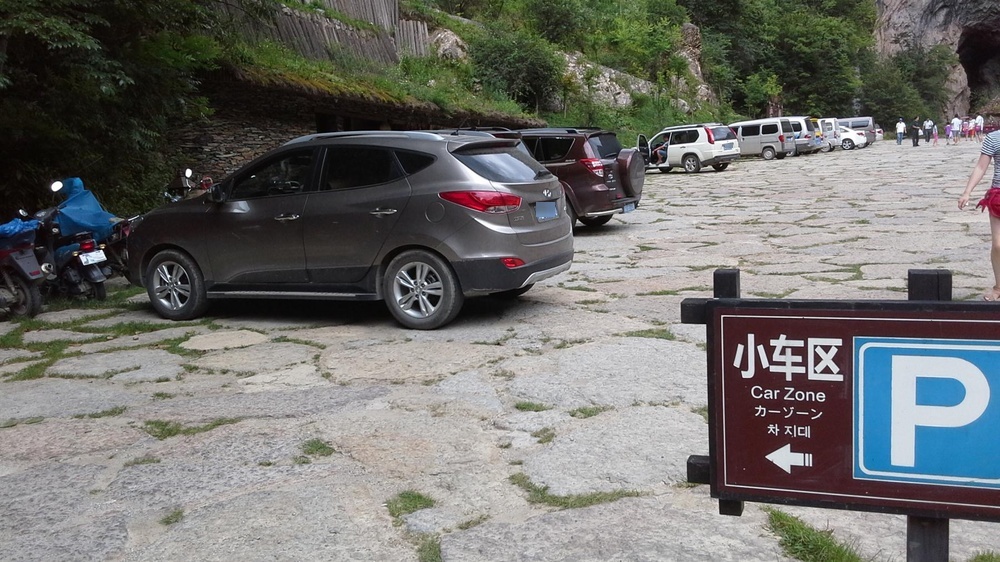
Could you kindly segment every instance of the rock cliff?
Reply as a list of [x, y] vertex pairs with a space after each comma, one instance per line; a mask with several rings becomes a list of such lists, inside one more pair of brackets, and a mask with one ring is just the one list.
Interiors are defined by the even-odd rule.
[[[947, 87], [951, 95], [947, 114], [966, 114], [980, 110], [989, 103], [989, 98], [1000, 95], [1000, 3], [995, 0], [876, 0], [878, 19], [876, 26], [876, 42], [881, 54], [890, 55], [898, 51], [908, 38], [925, 47], [941, 44], [950, 46], [958, 56], [960, 62], [952, 70]], [[970, 107], [973, 91], [978, 95], [974, 98], [981, 100], [977, 107]]]

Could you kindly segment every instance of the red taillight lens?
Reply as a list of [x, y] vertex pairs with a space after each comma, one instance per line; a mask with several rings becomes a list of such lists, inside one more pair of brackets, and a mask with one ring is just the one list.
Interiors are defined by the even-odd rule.
[[712, 131], [710, 128], [706, 127], [705, 126], [705, 130], [707, 134], [707, 139], [710, 144], [714, 144], [715, 142], [714, 136]]
[[441, 198], [456, 204], [481, 212], [493, 214], [503, 214], [516, 211], [521, 205], [521, 197], [509, 194], [492, 191], [455, 191], [453, 192], [443, 192], [439, 194]]
[[95, 250], [97, 246], [95, 240], [91, 239], [87, 239], [89, 240], [84, 240], [80, 242], [80, 252], [90, 252]]
[[785, 142], [785, 138], [783, 134], [780, 134], [778, 138], [779, 142]]
[[501, 262], [509, 269], [517, 268], [524, 265], [525, 263], [522, 259], [514, 257], [501, 258]]
[[580, 163], [584, 165], [593, 173], [599, 177], [604, 177], [604, 165], [600, 159], [590, 158], [578, 160]]

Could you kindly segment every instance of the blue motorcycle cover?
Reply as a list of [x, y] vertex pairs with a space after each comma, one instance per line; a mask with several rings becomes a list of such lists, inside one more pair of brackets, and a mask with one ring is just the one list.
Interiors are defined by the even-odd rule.
[[105, 210], [95, 196], [85, 188], [81, 178], [74, 177], [63, 180], [64, 187], [58, 192], [67, 199], [59, 205], [60, 211], [54, 219], [64, 236], [74, 235], [83, 232], [91, 232], [97, 242], [105, 241], [111, 234], [113, 226], [111, 220], [115, 216]]
[[14, 219], [4, 224], [0, 225], [0, 248], [11, 248], [25, 244], [32, 243], [35, 237], [35, 233], [39, 223], [35, 220], [22, 221], [19, 217]]

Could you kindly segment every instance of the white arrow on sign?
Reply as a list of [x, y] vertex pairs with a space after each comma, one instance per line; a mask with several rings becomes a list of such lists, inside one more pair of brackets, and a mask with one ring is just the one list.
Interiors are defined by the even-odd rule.
[[792, 452], [790, 443], [765, 456], [767, 459], [786, 472], [790, 474], [792, 466], [797, 466], [812, 467], [812, 454]]

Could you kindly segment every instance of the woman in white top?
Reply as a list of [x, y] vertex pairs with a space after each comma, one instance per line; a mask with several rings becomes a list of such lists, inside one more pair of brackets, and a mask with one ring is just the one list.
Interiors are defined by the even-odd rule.
[[992, 240], [990, 258], [995, 279], [993, 288], [984, 295], [984, 300], [991, 301], [1000, 301], [1000, 167], [996, 164], [1000, 155], [1000, 130], [987, 134], [981, 146], [981, 154], [968, 181], [964, 191], [958, 201], [958, 209], [964, 209], [968, 202], [974, 188], [985, 175], [992, 159], [994, 166], [994, 172], [991, 186], [976, 207], [988, 210], [990, 215], [991, 235]]

